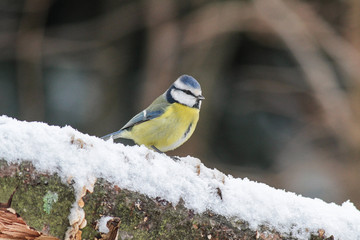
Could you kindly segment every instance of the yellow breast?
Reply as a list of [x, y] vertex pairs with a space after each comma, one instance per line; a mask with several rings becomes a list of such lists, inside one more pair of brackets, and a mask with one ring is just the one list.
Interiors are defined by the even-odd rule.
[[132, 139], [139, 145], [143, 144], [148, 147], [154, 146], [161, 151], [165, 152], [177, 148], [190, 138], [194, 131], [199, 118], [199, 109], [189, 107], [176, 103], [172, 103], [161, 116], [145, 122], [136, 125], [129, 131], [124, 131], [123, 137]]

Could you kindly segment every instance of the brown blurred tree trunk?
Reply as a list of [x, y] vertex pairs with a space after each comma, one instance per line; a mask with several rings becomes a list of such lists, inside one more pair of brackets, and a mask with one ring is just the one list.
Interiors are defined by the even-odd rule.
[[17, 77], [19, 102], [19, 114], [22, 119], [33, 120], [43, 120], [45, 115], [44, 96], [44, 89], [42, 79], [42, 47], [44, 36], [44, 27], [49, 6], [50, 6], [51, 1], [43, 0], [30, 0], [26, 1], [25, 0], [23, 17], [20, 21], [16, 42]]

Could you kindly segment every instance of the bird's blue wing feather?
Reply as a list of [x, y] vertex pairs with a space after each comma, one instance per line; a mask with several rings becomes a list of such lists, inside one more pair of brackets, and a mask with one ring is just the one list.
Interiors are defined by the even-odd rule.
[[145, 110], [139, 113], [132, 118], [128, 123], [124, 125], [121, 129], [122, 130], [129, 128], [137, 124], [150, 120], [159, 116], [165, 111], [161, 109], [160, 110], [148, 112], [150, 111], [146, 110]]
[[116, 139], [118, 137], [113, 137], [119, 134], [124, 130], [132, 127], [137, 124], [150, 120], [159, 116], [164, 112], [163, 110], [159, 110], [150, 112], [146, 112], [146, 114], [144, 114], [144, 113], [145, 110], [136, 115], [124, 126], [119, 130], [115, 132], [109, 134], [102, 137], [101, 138], [105, 140], [107, 140], [111, 138], [112, 137]]
[[156, 99], [154, 101], [150, 106], [143, 111], [134, 116], [130, 121], [121, 128], [121, 130], [127, 129], [132, 127], [137, 124], [150, 120], [159, 116], [164, 113], [165, 109], [169, 106], [169, 104], [163, 94]]
[[116, 139], [117, 135], [121, 135], [121, 132], [143, 122], [153, 119], [163, 114], [165, 110], [170, 104], [166, 100], [166, 98], [162, 95], [161, 94], [148, 108], [134, 116], [128, 123], [123, 126], [120, 130], [102, 137], [105, 140], [112, 138]]

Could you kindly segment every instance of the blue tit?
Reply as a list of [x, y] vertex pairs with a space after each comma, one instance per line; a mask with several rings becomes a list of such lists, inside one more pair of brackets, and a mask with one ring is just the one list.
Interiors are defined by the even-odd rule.
[[202, 95], [200, 84], [192, 77], [188, 75], [182, 75], [161, 95], [153, 101], [151, 105], [141, 112], [136, 115], [118, 131], [102, 137], [105, 140], [112, 138], [115, 139], [119, 138], [130, 139], [139, 145], [144, 145], [159, 152], [164, 152], [172, 150], [178, 147], [188, 140], [195, 130], [199, 117], [201, 102], [205, 99]]

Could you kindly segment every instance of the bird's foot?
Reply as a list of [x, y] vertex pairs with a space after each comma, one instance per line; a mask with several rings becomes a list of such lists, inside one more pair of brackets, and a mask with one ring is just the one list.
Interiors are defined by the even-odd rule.
[[[153, 145], [150, 147], [157, 152], [163, 154], [165, 154], [166, 156], [166, 154], [157, 148]], [[180, 158], [176, 156], [170, 156], [172, 159], [176, 161], [180, 161]]]

